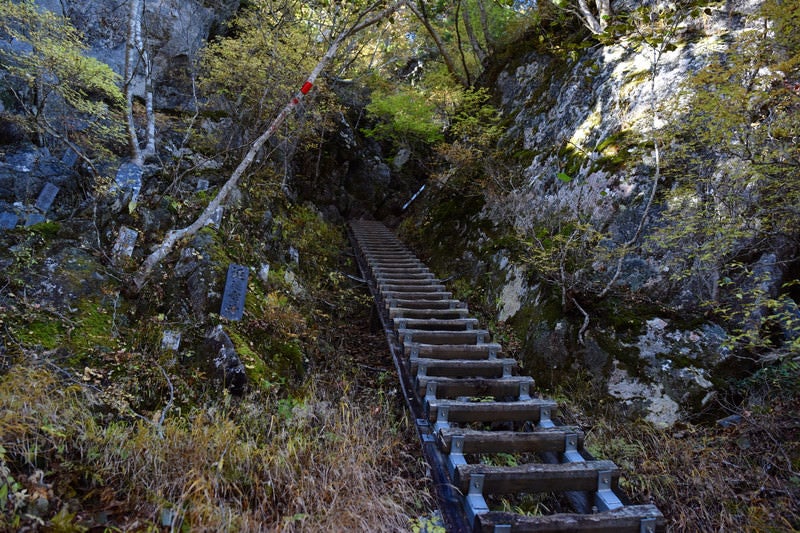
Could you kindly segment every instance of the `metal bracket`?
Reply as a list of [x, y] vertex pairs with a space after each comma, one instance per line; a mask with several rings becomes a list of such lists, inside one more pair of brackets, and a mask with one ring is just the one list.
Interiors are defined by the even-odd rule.
[[498, 347], [494, 346], [488, 349], [488, 359], [492, 360], [497, 358], [498, 353], [497, 352], [497, 348]]
[[655, 533], [657, 525], [657, 519], [654, 517], [647, 518], [642, 518], [640, 525], [640, 533]]
[[426, 386], [425, 401], [428, 402], [436, 400], [437, 396], [437, 382], [429, 382]]
[[599, 511], [611, 511], [623, 507], [623, 505], [611, 488], [611, 482], [612, 476], [611, 471], [600, 471], [598, 474], [598, 488], [595, 497], [595, 504]]
[[487, 342], [487, 337], [485, 333], [478, 333], [476, 336], [476, 343], [478, 344], [482, 344]]
[[524, 382], [520, 383], [519, 398], [517, 398], [521, 401], [527, 401], [532, 399], [530, 395], [530, 382]]
[[572, 463], [577, 462], [584, 462], [585, 460], [577, 449], [578, 437], [576, 433], [568, 433], [565, 437], [565, 444], [564, 461]]
[[409, 359], [411, 360], [419, 359], [420, 347], [418, 343], [409, 343], [410, 346], [409, 351]]
[[551, 407], [540, 407], [540, 419], [538, 425], [541, 428], [552, 428], [556, 426], [551, 419]]
[[437, 410], [437, 419], [434, 425], [434, 433], [438, 433], [442, 429], [449, 428], [450, 426], [448, 419], [449, 415], [449, 407], [439, 407]]
[[503, 363], [503, 370], [502, 377], [505, 378], [512, 377], [513, 365], [512, 363]]
[[468, 521], [474, 526], [476, 516], [489, 512], [489, 508], [483, 496], [484, 474], [473, 474], [470, 478], [469, 490], [465, 500], [465, 505]]
[[454, 478], [455, 471], [458, 465], [466, 465], [467, 463], [466, 459], [463, 453], [464, 445], [464, 435], [455, 435], [451, 437], [450, 452], [448, 456], [448, 467], [451, 478]]

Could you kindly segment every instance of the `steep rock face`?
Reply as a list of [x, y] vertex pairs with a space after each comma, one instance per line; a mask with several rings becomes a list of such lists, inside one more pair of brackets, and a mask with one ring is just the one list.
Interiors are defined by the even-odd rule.
[[[496, 198], [485, 205], [484, 214], [493, 220], [508, 223], [523, 233], [529, 233], [552, 217], [591, 222], [594, 227], [606, 229], [606, 246], [613, 248], [632, 239], [642, 228], [657, 225], [662, 208], [657, 201], [648, 209], [647, 204], [654, 187], [658, 161], [651, 142], [664, 125], [665, 104], [677, 98], [683, 81], [703, 67], [711, 55], [723, 51], [730, 34], [741, 30], [742, 15], [753, 12], [756, 2], [742, 2], [698, 19], [690, 19], [675, 38], [676, 48], [659, 53], [648, 45], [634, 47], [628, 42], [596, 47], [574, 61], [532, 54], [518, 66], [503, 71], [496, 82], [505, 110], [516, 117], [508, 135], [522, 140], [522, 147], [533, 155], [523, 174], [523, 183], [513, 196]], [[643, 416], [654, 423], [668, 425], [678, 420], [682, 409], [703, 406], [714, 394], [711, 380], [729, 355], [721, 347], [725, 332], [711, 324], [694, 326], [658, 316], [658, 310], [635, 310], [630, 318], [591, 317], [596, 324], [578, 334], [578, 319], [567, 336], [565, 322], [540, 315], [539, 327], [527, 329], [526, 344], [542, 355], [548, 367], [569, 367], [576, 364], [564, 357], [569, 351], [598, 377], [606, 375], [608, 391], [634, 415]], [[657, 256], [629, 255], [622, 263], [614, 286], [622, 291], [641, 292], [680, 309], [682, 303], [696, 306], [699, 295], [671, 293], [663, 278], [669, 269]], [[537, 286], [532, 293], [517, 294], [518, 302], [503, 307], [500, 318], [514, 319], [507, 309], [523, 309], [542, 297]], [[616, 262], [610, 259], [592, 264], [595, 278], [614, 271]], [[516, 272], [511, 283], [501, 289], [504, 295], [519, 285]]]
[[[152, 55], [154, 69], [155, 103], [157, 108], [181, 109], [191, 104], [191, 70], [200, 50], [210, 37], [220, 32], [225, 23], [236, 11], [240, 4], [239, 0], [219, 0], [212, 2], [201, 0], [156, 0], [146, 2], [143, 26], [146, 30], [144, 36], [146, 44]], [[90, 53], [113, 68], [120, 75], [124, 70], [126, 40], [128, 31], [129, 7], [127, 2], [107, 2], [100, 0], [37, 0], [40, 6], [67, 17], [83, 32], [91, 48]], [[140, 76], [135, 80], [137, 94], [144, 94], [144, 80]]]
[[[659, 134], [685, 80], [704, 67], [715, 54], [722, 54], [760, 3], [743, 0], [710, 10], [681, 24], [670, 47], [658, 53], [650, 45], [628, 41], [593, 46], [581, 54], [557, 56], [536, 52], [514, 60], [498, 75], [495, 88], [506, 116], [514, 117], [503, 144], [514, 148], [518, 159], [527, 158], [516, 181], [509, 180], [508, 193], [488, 195], [469, 246], [480, 251], [472, 273], [493, 272], [490, 291], [483, 299], [496, 304], [499, 321], [507, 321], [518, 333], [525, 346], [526, 367], [544, 377], [581, 367], [589, 370], [633, 416], [641, 416], [660, 425], [671, 425], [685, 412], [705, 406], [714, 395], [713, 382], [723, 376], [731, 356], [724, 348], [725, 333], [720, 326], [675, 315], [675, 310], [697, 308], [703, 296], [688, 279], [680, 293], [667, 281], [670, 271], [663, 253], [628, 252], [617, 273], [617, 261], [612, 252], [575, 272], [563, 284], [561, 297], [543, 282], [522, 251], [513, 245], [497, 254], [495, 234], [501, 227], [536, 241], [540, 228], [558, 226], [561, 232], [580, 221], [602, 232], [601, 245], [612, 251], [635, 237], [640, 243], [651, 229], [659, 226], [664, 207], [658, 188], [649, 207], [659, 163], [653, 148], [653, 138]], [[590, 294], [608, 284], [619, 294], [641, 294], [648, 303], [632, 310], [610, 298], [587, 314], [573, 297], [589, 279], [594, 285]], [[764, 292], [774, 291], [783, 274], [775, 271], [772, 284]]]

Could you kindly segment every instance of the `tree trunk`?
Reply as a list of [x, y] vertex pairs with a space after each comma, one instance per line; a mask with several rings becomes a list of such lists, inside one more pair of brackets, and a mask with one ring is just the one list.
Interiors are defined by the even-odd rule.
[[126, 106], [128, 138], [129, 146], [131, 157], [136, 164], [141, 164], [142, 159], [136, 127], [133, 115], [133, 80], [137, 64], [136, 43], [136, 35], [137, 27], [141, 28], [142, 4], [142, 0], [131, 0], [128, 24], [129, 22], [128, 34], [126, 42], [124, 74], [124, 89], [126, 101]]
[[[126, 44], [125, 69], [125, 89], [129, 143], [132, 161], [141, 166], [145, 159], [155, 154], [155, 122], [153, 100], [152, 69], [152, 62], [145, 47], [142, 32], [142, 21], [144, 10], [143, 0], [131, 0], [129, 16], [129, 30]], [[146, 134], [146, 145], [144, 150], [141, 149], [133, 113], [133, 80], [139, 65], [143, 67], [145, 80], [145, 100], [147, 121]]]
[[584, 23], [593, 34], [600, 34], [603, 30], [601, 23], [589, 7], [587, 0], [578, 0], [578, 9]]
[[348, 30], [340, 34], [333, 42], [309, 75], [307, 79], [300, 89], [282, 109], [269, 126], [254, 142], [242, 160], [222, 187], [200, 216], [189, 226], [183, 229], [170, 231], [160, 245], [147, 257], [134, 277], [134, 281], [137, 291], [143, 287], [153, 270], [172, 250], [180, 240], [190, 238], [203, 228], [219, 207], [224, 204], [225, 200], [249, 167], [264, 144], [272, 137], [288, 116], [299, 104], [313, 86], [317, 78], [333, 59], [343, 41], [358, 32], [386, 18], [399, 8], [406, 0], [401, 0], [369, 18], [364, 18], [374, 6], [362, 14], [359, 20]]
[[483, 0], [477, 0], [477, 4], [479, 9], [480, 15], [481, 26], [484, 36], [485, 41], [487, 45], [489, 52], [493, 51], [496, 47], [496, 44], [491, 34], [488, 19], [488, 14], [485, 6]]
[[467, 34], [473, 50], [481, 66], [487, 57], [487, 53], [481, 46], [474, 29], [469, 11], [469, 6], [465, 5], [463, 9], [463, 16], [462, 16]]
[[405, 0], [404, 3], [423, 25], [433, 40], [448, 70], [455, 79], [464, 87], [469, 87], [469, 83], [464, 76], [459, 73], [455, 67], [455, 63], [444, 45], [439, 34], [433, 27], [424, 11], [424, 4], [422, 9], [418, 9], [417, 5], [411, 0]]
[[472, 85], [471, 77], [468, 64], [465, 55], [458, 21], [461, 8], [462, 8], [462, 0], [457, 0], [456, 9], [454, 17], [455, 26], [457, 41], [457, 45], [465, 78], [466, 86], [468, 87]]

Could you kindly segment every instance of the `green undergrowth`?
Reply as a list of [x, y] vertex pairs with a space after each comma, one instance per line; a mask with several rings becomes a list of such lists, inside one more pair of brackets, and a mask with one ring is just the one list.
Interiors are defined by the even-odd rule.
[[[115, 265], [93, 245], [67, 240], [67, 229], [48, 225], [0, 234], [0, 530], [401, 531], [410, 528], [410, 517], [424, 514], [431, 506], [422, 482], [426, 476], [413, 458], [413, 429], [394, 390], [391, 365], [378, 381], [371, 370], [385, 364], [375, 360], [385, 348], [383, 339], [369, 348], [362, 341], [368, 327], [370, 300], [363, 287], [345, 277], [356, 273], [352, 258], [346, 255], [345, 229], [325, 221], [311, 205], [295, 205], [273, 191], [271, 176], [253, 175], [241, 184], [241, 201], [228, 207], [220, 227], [204, 227], [185, 247], [194, 251], [180, 260], [180, 250], [162, 264], [138, 295], [126, 286], [137, 260]], [[215, 386], [215, 368], [206, 356], [206, 334], [221, 324], [244, 366], [249, 384], [240, 398]], [[217, 314], [228, 267], [233, 262], [250, 268], [244, 316], [237, 321], [226, 320]], [[159, 202], [182, 219], [192, 219], [209, 198], [178, 194]], [[190, 298], [188, 274], [176, 275], [176, 267], [194, 263], [206, 279], [196, 302]], [[182, 333], [177, 352], [161, 346], [165, 331]], [[147, 233], [136, 247], [149, 248], [158, 235]], [[69, 239], [80, 237], [86, 228], [69, 228]], [[52, 298], [38, 286], [53, 281]]]
[[[386, 379], [374, 379], [375, 358], [385, 347], [380, 336], [372, 349], [363, 344], [371, 304], [363, 288], [345, 277], [354, 267], [344, 253], [344, 229], [325, 222], [311, 208], [284, 205], [273, 220], [282, 230], [266, 232], [251, 220], [263, 220], [264, 212], [240, 213], [217, 229], [207, 227], [201, 234], [210, 274], [221, 284], [229, 262], [251, 266], [244, 317], [239, 321], [227, 321], [212, 312], [201, 318], [181, 316], [180, 284], [161, 273], [134, 302], [111, 275], [94, 291], [71, 301], [68, 310], [23, 299], [28, 281], [17, 278], [13, 296], [4, 293], [0, 309], [0, 326], [9, 334], [0, 381], [0, 531], [37, 527], [58, 531], [122, 530], [241, 531], [398, 531], [410, 529], [412, 517], [424, 514], [430, 507], [420, 463], [413, 459], [413, 429], [396, 394], [391, 365], [386, 365]], [[214, 325], [222, 323], [247, 371], [249, 384], [243, 397], [235, 397], [214, 387], [209, 366], [201, 357], [205, 333]], [[162, 334], [168, 330], [183, 332], [178, 352], [161, 348]], [[35, 269], [44, 263], [43, 248], [31, 248], [25, 264]], [[289, 245], [299, 250], [300, 264], [285, 260]], [[266, 281], [255, 274], [259, 263], [271, 264]], [[231, 231], [238, 222], [241, 233]]]

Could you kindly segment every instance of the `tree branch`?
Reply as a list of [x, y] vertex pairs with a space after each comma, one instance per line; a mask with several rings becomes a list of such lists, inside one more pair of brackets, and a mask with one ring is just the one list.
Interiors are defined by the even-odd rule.
[[162, 242], [145, 260], [133, 280], [138, 291], [143, 287], [155, 267], [169, 254], [179, 241], [190, 238], [202, 229], [225, 200], [252, 163], [261, 148], [275, 133], [289, 115], [300, 103], [313, 86], [319, 76], [333, 60], [341, 44], [348, 38], [362, 30], [381, 21], [396, 11], [407, 0], [400, 0], [372, 16], [367, 18], [369, 11], [375, 9], [378, 4], [373, 4], [368, 10], [360, 14], [356, 23], [337, 37], [311, 72], [299, 91], [294, 95], [273, 120], [265, 131], [255, 140], [246, 154], [229, 178], [203, 212], [190, 226], [182, 229], [170, 231]]

